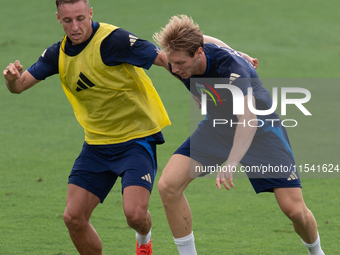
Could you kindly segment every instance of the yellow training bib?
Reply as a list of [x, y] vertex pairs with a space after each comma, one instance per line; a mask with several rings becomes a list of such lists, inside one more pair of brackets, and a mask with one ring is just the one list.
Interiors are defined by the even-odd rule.
[[102, 42], [117, 27], [107, 24], [101, 23], [99, 28], [87, 46], [77, 56], [69, 56], [64, 53], [66, 35], [62, 42], [60, 50], [59, 61], [59, 74], [64, 91], [70, 102], [73, 108], [75, 116], [85, 131], [85, 141], [89, 144], [110, 144], [121, 143], [132, 139], [139, 138], [154, 134], [160, 131], [164, 127], [171, 124], [168, 115], [151, 81], [142, 68], [125, 63], [115, 66], [108, 66], [103, 63], [100, 51], [100, 46]]

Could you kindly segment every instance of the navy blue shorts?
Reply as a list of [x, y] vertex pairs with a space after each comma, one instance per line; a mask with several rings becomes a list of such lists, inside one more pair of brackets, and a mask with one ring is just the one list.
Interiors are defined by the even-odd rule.
[[[280, 127], [272, 127], [259, 135], [255, 136], [249, 149], [244, 157], [241, 161], [242, 167], [240, 171], [246, 173], [256, 193], [265, 192], [273, 192], [274, 188], [301, 187], [300, 179], [296, 170], [294, 157], [290, 146], [287, 134], [285, 129]], [[223, 135], [219, 134], [206, 121], [202, 121], [192, 135], [176, 150], [174, 154], [181, 154], [192, 158], [199, 162], [206, 167], [221, 165], [227, 160], [233, 143], [233, 136]], [[208, 171], [200, 176], [210, 173]]]
[[145, 187], [151, 192], [157, 170], [156, 147], [156, 143], [147, 141], [146, 139], [136, 139], [121, 144], [105, 145], [90, 145], [85, 142], [82, 150], [79, 156], [74, 163], [69, 179], [69, 183], [79, 186], [89, 191], [98, 197], [102, 203], [115, 183], [118, 177], [121, 177], [122, 189], [122, 193], [125, 187], [135, 185]]

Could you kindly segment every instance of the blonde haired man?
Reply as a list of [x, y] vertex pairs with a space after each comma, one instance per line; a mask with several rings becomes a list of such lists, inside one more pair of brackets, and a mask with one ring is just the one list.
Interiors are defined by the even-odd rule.
[[[199, 174], [194, 170], [196, 166], [205, 167], [225, 163], [225, 169], [236, 169], [239, 163], [246, 167], [256, 166], [260, 168], [265, 165], [278, 166], [290, 166], [295, 165], [294, 157], [289, 142], [286, 130], [278, 120], [275, 124], [270, 123], [270, 119], [280, 119], [278, 115], [274, 112], [269, 115], [257, 116], [249, 109], [247, 102], [251, 102], [254, 108], [265, 110], [270, 108], [272, 104], [270, 93], [263, 86], [252, 64], [247, 61], [242, 54], [226, 47], [210, 43], [204, 44], [203, 35], [198, 26], [192, 19], [184, 15], [172, 17], [167, 25], [158, 33], [154, 34], [154, 39], [163, 49], [167, 56], [169, 68], [173, 75], [180, 79], [200, 104], [199, 98], [203, 98], [202, 94], [212, 88], [215, 84], [206, 84], [204, 78], [212, 78], [225, 79], [230, 89], [241, 90], [244, 107], [244, 113], [233, 114], [233, 99], [231, 91], [224, 89], [210, 90], [219, 95], [220, 105], [216, 106], [212, 100], [206, 102], [207, 113], [206, 119], [201, 122], [195, 131], [174, 153], [163, 171], [158, 186], [168, 221], [180, 254], [196, 254], [192, 225], [192, 220], [190, 207], [183, 192], [188, 185]], [[317, 230], [316, 222], [312, 213], [306, 206], [303, 199], [300, 181], [296, 172], [281, 172], [276, 174], [263, 175], [259, 174], [248, 174], [249, 179], [256, 193], [265, 192], [273, 192], [281, 209], [292, 222], [295, 230], [302, 239], [310, 255], [323, 255]], [[216, 180], [216, 185], [220, 190], [222, 185], [228, 190], [234, 185], [231, 171], [219, 171]], [[240, 123], [237, 125], [213, 125], [216, 118], [230, 119], [231, 123]], [[261, 126], [243, 124], [258, 118], [264, 125]], [[248, 94], [248, 88], [252, 88], [253, 94]]]

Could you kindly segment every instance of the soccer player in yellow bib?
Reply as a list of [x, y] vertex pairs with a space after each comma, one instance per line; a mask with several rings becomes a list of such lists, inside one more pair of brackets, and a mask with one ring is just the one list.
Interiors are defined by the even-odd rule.
[[170, 124], [169, 118], [157, 93], [150, 80], [142, 68], [149, 69], [153, 64], [167, 68], [166, 56], [158, 53], [158, 49], [154, 44], [140, 39], [128, 31], [111, 25], [92, 21], [93, 10], [90, 6], [88, 0], [56, 0], [57, 10], [56, 15], [66, 34], [62, 40], [46, 49], [37, 62], [25, 71], [19, 61], [10, 64], [3, 72], [8, 89], [13, 93], [21, 93], [53, 74], [59, 74], [63, 89], [73, 108], [75, 116], [85, 131], [85, 140], [83, 148], [72, 169], [69, 179], [66, 208], [64, 214], [64, 220], [72, 240], [80, 254], [102, 255], [102, 242], [89, 220], [92, 212], [98, 204], [102, 203], [119, 176], [122, 181], [123, 207], [128, 225], [136, 231], [136, 254], [152, 254], [151, 239], [151, 217], [147, 207], [157, 168], [156, 145], [164, 142], [161, 129]]

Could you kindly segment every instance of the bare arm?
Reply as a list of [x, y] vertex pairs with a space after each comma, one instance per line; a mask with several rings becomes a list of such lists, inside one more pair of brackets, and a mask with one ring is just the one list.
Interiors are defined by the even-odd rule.
[[[232, 49], [231, 47], [226, 44], [222, 41], [216, 38], [210, 36], [204, 35], [204, 43], [213, 43], [221, 46], [227, 48]], [[239, 51], [237, 51], [253, 65], [255, 69], [258, 67], [258, 60], [255, 58], [250, 57], [249, 55]]]
[[231, 47], [222, 41], [216, 38], [210, 36], [204, 35], [203, 34], [204, 42], [205, 43], [213, 43], [221, 46], [224, 47], [231, 49], [232, 49]]
[[[248, 150], [251, 144], [257, 129], [257, 128], [248, 125], [248, 121], [252, 119], [257, 119], [256, 115], [251, 112], [250, 111], [247, 104], [248, 99], [248, 95], [244, 97], [244, 107], [245, 111], [244, 115], [238, 115], [238, 122], [246, 124], [238, 124], [236, 128], [233, 145], [226, 163], [226, 169], [236, 169], [239, 163], [242, 159]], [[219, 172], [216, 179], [216, 185], [220, 190], [222, 183], [225, 187], [228, 191], [230, 188], [228, 183], [232, 186], [230, 187], [234, 187], [232, 180], [232, 173]], [[253, 106], [255, 103], [255, 98], [251, 95], [252, 96]]]
[[162, 66], [168, 70], [169, 72], [168, 61], [165, 53], [161, 52], [160, 52], [156, 58], [154, 62], [154, 65], [161, 66]]
[[36, 84], [41, 81], [35, 79], [28, 71], [23, 72], [23, 67], [17, 59], [14, 63], [10, 63], [3, 72], [4, 77], [6, 81], [6, 85], [9, 91], [12, 93], [20, 94], [22, 92], [30, 88]]

